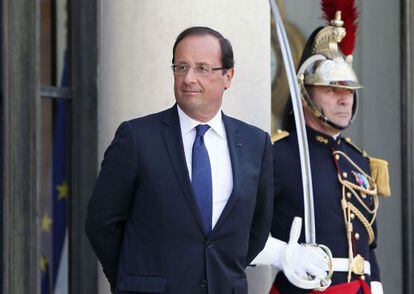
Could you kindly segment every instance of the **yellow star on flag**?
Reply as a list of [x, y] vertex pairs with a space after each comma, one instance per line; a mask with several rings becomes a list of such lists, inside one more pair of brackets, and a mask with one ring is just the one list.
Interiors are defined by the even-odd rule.
[[42, 254], [41, 259], [41, 271], [44, 272], [46, 271], [47, 261], [46, 259]]
[[46, 214], [42, 217], [41, 221], [41, 225], [42, 231], [49, 232], [50, 232], [51, 227], [52, 223], [52, 219]]
[[61, 185], [57, 185], [56, 188], [58, 191], [58, 199], [64, 199], [68, 197], [68, 185], [66, 181], [64, 181]]

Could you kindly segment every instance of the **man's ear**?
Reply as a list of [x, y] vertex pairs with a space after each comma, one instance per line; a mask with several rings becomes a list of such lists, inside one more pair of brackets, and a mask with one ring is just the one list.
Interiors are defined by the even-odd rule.
[[226, 80], [225, 81], [225, 85], [224, 90], [226, 90], [231, 86], [231, 82], [234, 75], [234, 68], [229, 68], [231, 69], [228, 69], [224, 75]]

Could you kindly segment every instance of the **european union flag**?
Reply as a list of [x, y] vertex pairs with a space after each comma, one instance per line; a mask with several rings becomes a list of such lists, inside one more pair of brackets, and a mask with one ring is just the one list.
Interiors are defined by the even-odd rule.
[[[69, 194], [68, 185], [68, 170], [69, 166], [68, 157], [68, 101], [65, 99], [56, 99], [54, 106], [53, 141], [53, 206], [52, 210], [53, 228], [52, 233], [53, 239], [52, 243], [53, 247], [53, 288], [55, 293], [67, 293], [68, 267], [67, 256], [67, 203]], [[61, 83], [61, 87], [69, 87], [69, 64], [68, 55], [66, 51], [64, 66]]]
[[50, 281], [49, 266], [46, 257], [42, 255], [41, 258], [41, 294], [50, 294]]

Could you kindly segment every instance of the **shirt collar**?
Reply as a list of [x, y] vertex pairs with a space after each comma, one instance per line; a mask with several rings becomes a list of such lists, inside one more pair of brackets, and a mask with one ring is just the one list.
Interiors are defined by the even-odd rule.
[[340, 138], [341, 133], [339, 131], [338, 133], [332, 136], [333, 140], [335, 141], [339, 138]]
[[219, 136], [225, 140], [226, 136], [224, 125], [222, 119], [222, 114], [221, 107], [217, 113], [210, 121], [206, 122], [200, 122], [196, 120], [195, 120], [189, 116], [182, 110], [178, 104], [177, 103], [177, 107], [180, 123], [181, 131], [183, 135], [186, 135], [198, 125], [201, 124], [208, 124], [213, 131]]

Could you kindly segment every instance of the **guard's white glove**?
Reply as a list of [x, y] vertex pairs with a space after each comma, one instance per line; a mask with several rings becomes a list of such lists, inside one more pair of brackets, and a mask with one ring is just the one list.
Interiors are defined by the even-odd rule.
[[301, 218], [295, 217], [292, 224], [289, 243], [284, 242], [275, 238], [269, 237], [264, 249], [253, 261], [252, 264], [263, 265], [272, 265], [278, 269], [283, 271], [285, 275], [291, 283], [300, 288], [307, 289], [317, 289], [322, 290], [327, 288], [330, 283], [325, 280], [328, 274], [330, 260], [327, 257], [327, 253], [319, 247], [315, 245], [298, 244], [301, 230], [302, 222]]
[[382, 283], [377, 281], [371, 281], [370, 285], [371, 287], [371, 293], [374, 294], [381, 294], [385, 293], [383, 291]]
[[287, 243], [278, 239], [269, 236], [264, 248], [256, 257], [251, 263], [251, 265], [260, 265], [271, 266], [271, 265], [275, 266], [278, 270], [282, 270], [281, 265], [281, 253], [287, 245]]
[[[284, 247], [282, 253], [281, 251], [282, 270], [286, 270], [289, 265], [291, 272], [292, 270], [295, 274], [304, 279], [308, 279], [310, 276], [314, 277], [318, 277], [322, 279], [327, 277], [327, 272], [329, 269], [328, 260], [324, 258], [325, 254], [320, 247], [309, 245], [298, 244], [297, 241], [291, 243], [290, 239], [288, 246]], [[277, 266], [276, 264], [273, 265]]]
[[282, 266], [283, 271], [287, 279], [294, 285], [300, 288], [305, 289], [325, 290], [330, 285], [331, 281], [328, 277], [327, 271], [331, 269], [329, 265], [332, 259], [331, 253], [327, 247], [321, 248], [322, 245], [297, 244], [299, 239], [302, 226], [302, 219], [298, 217], [295, 217], [292, 223], [290, 232], [289, 241], [285, 249], [281, 254]]

